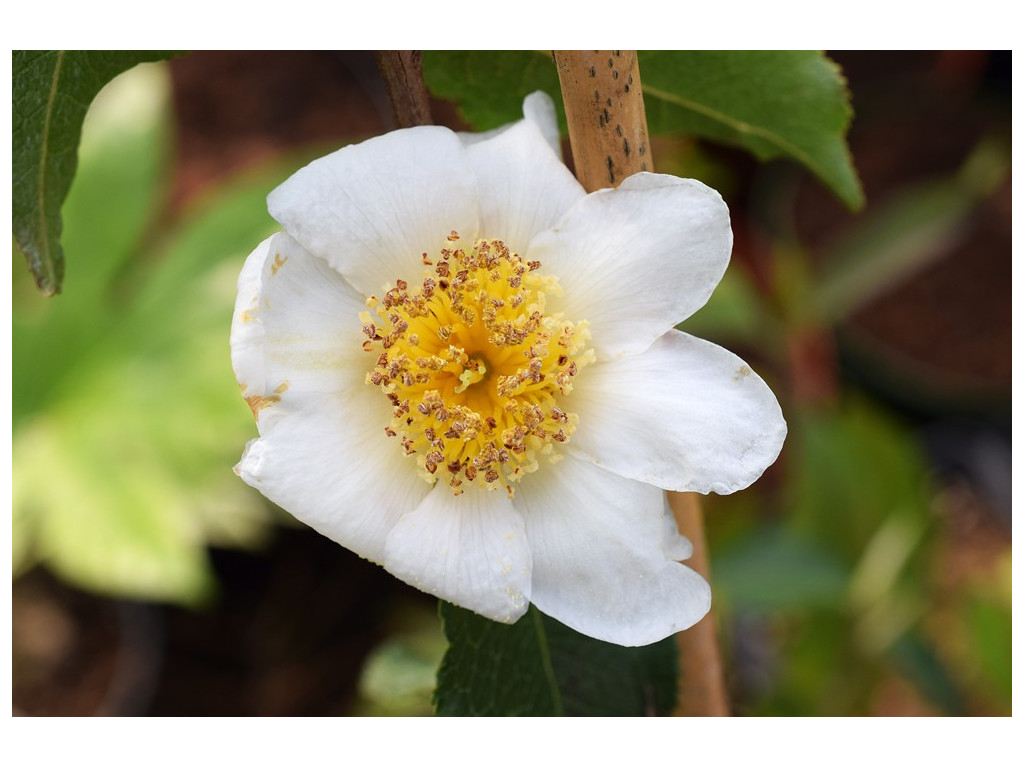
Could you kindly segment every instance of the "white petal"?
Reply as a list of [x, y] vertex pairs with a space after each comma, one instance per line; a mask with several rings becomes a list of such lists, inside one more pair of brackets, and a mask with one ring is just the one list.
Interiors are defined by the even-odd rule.
[[310, 252], [325, 259], [364, 294], [377, 294], [400, 278], [416, 282], [422, 275], [421, 253], [436, 255], [453, 229], [467, 242], [473, 243], [477, 236], [478, 214], [476, 183], [459, 138], [447, 128], [424, 126], [395, 131], [343, 149], [317, 160], [297, 172], [269, 195], [267, 204], [272, 216]]
[[325, 261], [310, 254], [284, 232], [265, 240], [248, 258], [241, 274], [231, 336], [232, 360], [243, 393], [264, 428], [267, 420], [279, 418], [282, 400], [293, 404], [306, 393], [339, 393], [365, 387], [365, 374], [373, 363], [373, 355], [364, 351], [359, 312], [366, 309], [364, 299]]
[[555, 105], [550, 95], [543, 91], [536, 91], [525, 97], [523, 105], [524, 119], [532, 122], [539, 128], [545, 139], [560, 161], [562, 158], [562, 150]]
[[[242, 479], [304, 523], [356, 553], [375, 562], [383, 562], [386, 537], [401, 515], [416, 508], [432, 488], [420, 475], [413, 459], [405, 456], [398, 441], [385, 435], [383, 426], [390, 421], [390, 407], [380, 393], [367, 387], [355, 396], [335, 395], [306, 396], [298, 409], [261, 427], [262, 437], [249, 443], [236, 471]], [[287, 408], [293, 404], [284, 393], [280, 407]]]
[[667, 558], [662, 548], [664, 499], [662, 490], [617, 476], [569, 455], [564, 460], [525, 478], [514, 501], [524, 516], [534, 558], [532, 600], [540, 610], [580, 632], [602, 640], [628, 646], [650, 644], [696, 623], [710, 609], [710, 589], [702, 577], [692, 570]]
[[457, 498], [444, 483], [439, 483], [418, 508], [402, 517], [387, 539], [385, 563], [387, 570], [413, 586], [500, 622], [511, 623], [525, 612], [530, 598], [531, 559], [522, 518], [504, 493], [472, 488]]
[[403, 461], [401, 446], [383, 433], [391, 417], [389, 404], [382, 394], [365, 383], [365, 373], [372, 360], [364, 360], [358, 312], [366, 306], [353, 288], [324, 261], [308, 253], [286, 234], [280, 233], [263, 242], [250, 256], [242, 270], [231, 335], [232, 361], [244, 394], [256, 417], [262, 437], [249, 443], [235, 472], [264, 495], [318, 531], [367, 558], [382, 561], [385, 536], [401, 514], [416, 507], [431, 487], [419, 477], [413, 461]]
[[728, 493], [747, 487], [778, 457], [787, 427], [776, 399], [764, 381], [737, 356], [713, 344], [672, 329], [642, 354], [585, 368], [565, 406], [578, 413], [580, 422], [568, 448], [613, 472], [670, 490]]
[[618, 189], [601, 190], [580, 200], [554, 228], [538, 235], [528, 249], [529, 260], [539, 260], [546, 271], [559, 277], [565, 294], [550, 305], [564, 311], [567, 320], [589, 320], [594, 348], [599, 360], [643, 351], [653, 340], [704, 305], [724, 273], [731, 252], [732, 238], [728, 209], [718, 193], [698, 181], [642, 172], [626, 179]]
[[[547, 93], [542, 91], [536, 91], [524, 97], [523, 110], [524, 118], [535, 123], [540, 130], [548, 144], [559, 160], [563, 159], [556, 109], [553, 101]], [[491, 140], [518, 123], [516, 121], [488, 131], [480, 132], [457, 132], [459, 139], [467, 147], [480, 142]]]
[[262, 396], [267, 394], [263, 347], [264, 328], [258, 312], [261, 294], [263, 270], [275, 235], [263, 241], [246, 259], [238, 281], [238, 289], [230, 334], [230, 344], [233, 370], [244, 396]]
[[675, 516], [666, 496], [663, 517], [662, 549], [668, 559], [679, 561], [689, 559], [693, 554], [693, 546], [691, 541], [680, 533]]
[[525, 255], [527, 247], [536, 234], [552, 226], [579, 200], [586, 194], [576, 179], [551, 149], [539, 123], [532, 119], [525, 119], [508, 127], [493, 138], [473, 144], [466, 150], [478, 180], [481, 217], [480, 236], [501, 238], [515, 252]]

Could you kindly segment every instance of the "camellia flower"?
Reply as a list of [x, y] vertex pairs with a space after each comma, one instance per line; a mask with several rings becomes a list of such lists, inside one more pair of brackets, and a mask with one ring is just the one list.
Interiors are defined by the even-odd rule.
[[461, 135], [433, 125], [400, 130], [340, 150], [306, 166], [270, 194], [267, 207], [284, 230], [260, 244], [243, 265], [231, 336], [233, 367], [260, 430], [235, 469], [241, 478], [308, 525], [414, 586], [497, 621], [513, 622], [533, 603], [546, 614], [587, 635], [623, 645], [645, 645], [696, 623], [711, 607], [705, 579], [681, 563], [692, 551], [672, 520], [664, 490], [728, 493], [751, 484], [778, 455], [786, 429], [778, 403], [764, 381], [732, 353], [672, 328], [706, 303], [728, 264], [732, 240], [728, 211], [719, 194], [699, 182], [651, 173], [635, 174], [616, 189], [587, 194], [561, 161], [553, 104], [538, 92], [524, 101], [524, 120], [483, 135]]

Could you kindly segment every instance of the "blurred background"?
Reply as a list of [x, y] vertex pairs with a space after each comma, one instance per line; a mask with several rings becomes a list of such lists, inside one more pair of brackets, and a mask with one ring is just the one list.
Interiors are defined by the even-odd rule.
[[[56, 299], [39, 296], [19, 253], [13, 265], [13, 713], [29, 715], [429, 715], [434, 673], [445, 647], [433, 600], [300, 525], [239, 481], [230, 470], [256, 430], [231, 373], [227, 340], [238, 272], [247, 253], [276, 227], [266, 212], [265, 194], [310, 158], [395, 127], [372, 52], [208, 52], [136, 68], [112, 83], [94, 103], [84, 130], [78, 175], [64, 209], [65, 288]], [[722, 192], [732, 211], [736, 241], [732, 266], [707, 307], [680, 327], [737, 351], [769, 382], [783, 406], [791, 430], [779, 461], [750, 490], [705, 500], [715, 598], [733, 707], [741, 715], [1009, 715], [1011, 695], [1011, 311], [1010, 54], [1006, 52], [831, 52], [849, 81], [855, 116], [848, 140], [869, 202], [852, 214], [797, 165], [783, 161], [761, 164], [741, 152], [672, 135], [653, 138], [656, 170], [699, 178]], [[465, 129], [453, 104], [434, 102], [434, 121]]]

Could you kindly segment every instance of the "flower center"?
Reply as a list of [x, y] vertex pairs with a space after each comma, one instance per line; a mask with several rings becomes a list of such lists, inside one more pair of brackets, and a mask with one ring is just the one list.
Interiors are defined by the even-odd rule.
[[456, 496], [468, 486], [504, 487], [511, 497], [514, 483], [537, 468], [540, 455], [556, 456], [554, 445], [567, 442], [577, 426], [578, 417], [557, 407], [558, 396], [568, 393], [579, 370], [593, 359], [586, 322], [572, 323], [545, 312], [545, 295], [561, 292], [556, 278], [539, 274], [539, 262], [525, 262], [499, 239], [477, 241], [470, 251], [457, 247], [458, 233], [448, 235], [449, 244], [434, 261], [422, 253], [427, 272], [419, 288], [411, 292], [406, 280], [399, 280], [381, 298], [371, 297], [366, 304], [378, 317], [363, 311], [364, 350], [379, 353], [366, 381], [382, 390], [393, 406], [392, 421], [384, 428], [387, 435], [399, 439], [407, 455], [415, 455], [426, 478], [433, 482], [443, 476]]

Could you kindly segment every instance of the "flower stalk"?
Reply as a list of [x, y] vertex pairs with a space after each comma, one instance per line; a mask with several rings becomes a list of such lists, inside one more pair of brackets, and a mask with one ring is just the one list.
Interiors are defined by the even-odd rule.
[[[639, 70], [636, 51], [554, 51], [569, 131], [576, 176], [588, 193], [604, 187], [617, 187], [622, 180], [634, 173], [653, 170]], [[690, 716], [727, 716], [729, 712], [720, 652], [713, 615], [709, 613], [693, 627], [676, 635], [680, 656], [680, 703], [675, 714]], [[694, 551], [687, 564], [710, 581], [702, 514], [697, 494], [669, 492], [670, 501], [680, 532], [692, 542]]]

